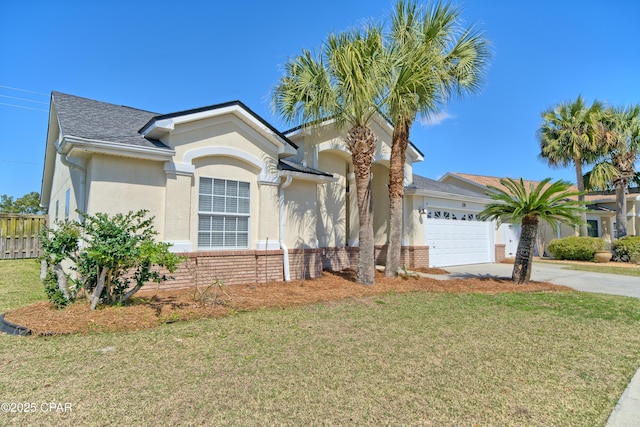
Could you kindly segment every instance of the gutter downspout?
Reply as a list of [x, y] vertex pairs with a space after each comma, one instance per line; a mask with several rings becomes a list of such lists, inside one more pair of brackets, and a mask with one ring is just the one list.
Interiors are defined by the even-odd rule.
[[280, 247], [283, 251], [283, 257], [284, 279], [286, 281], [291, 281], [290, 272], [288, 248], [286, 247], [284, 235], [285, 235], [285, 227], [284, 222], [285, 210], [284, 201], [285, 203], [284, 195], [284, 191], [291, 183], [292, 179], [292, 175], [286, 175], [286, 179], [279, 186], [279, 239]]
[[[78, 205], [78, 209], [82, 212], [86, 213], [85, 199], [86, 187], [86, 169], [75, 163], [69, 160], [69, 156], [63, 154], [60, 148], [60, 144], [56, 144], [56, 150], [60, 157], [61, 163], [66, 166], [80, 173], [80, 184]], [[83, 219], [82, 214], [80, 216], [81, 222]]]

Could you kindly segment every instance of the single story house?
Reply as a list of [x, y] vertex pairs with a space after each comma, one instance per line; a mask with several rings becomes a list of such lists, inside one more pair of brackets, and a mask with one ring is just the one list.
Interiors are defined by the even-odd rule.
[[[282, 133], [238, 100], [184, 111], [162, 114], [52, 91], [40, 203], [47, 208], [50, 224], [69, 219], [81, 219], [75, 210], [92, 214], [100, 212], [111, 214], [146, 209], [154, 216], [159, 239], [173, 244], [172, 249], [188, 256], [187, 266], [176, 275], [175, 286], [216, 279], [231, 283], [285, 280], [320, 276], [322, 269], [340, 269], [356, 265], [358, 254], [358, 226], [353, 167], [341, 133], [330, 120], [315, 128], [296, 128]], [[494, 233], [495, 224], [478, 221], [477, 215], [488, 199], [479, 191], [432, 180], [413, 174], [413, 164], [423, 160], [423, 154], [413, 144], [408, 149], [405, 167], [406, 187], [402, 262], [409, 268], [498, 261], [505, 257], [505, 237]], [[389, 204], [387, 188], [392, 125], [380, 115], [370, 123], [378, 138], [372, 172], [376, 261], [384, 263], [388, 232]]]

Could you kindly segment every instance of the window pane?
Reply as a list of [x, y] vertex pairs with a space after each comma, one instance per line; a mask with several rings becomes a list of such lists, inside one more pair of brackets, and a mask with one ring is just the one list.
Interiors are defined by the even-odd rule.
[[237, 211], [238, 213], [249, 214], [250, 212], [250, 206], [249, 199], [238, 199], [238, 207]]
[[232, 213], [238, 213], [238, 199], [229, 197], [226, 200], [226, 208], [225, 212]]
[[213, 216], [212, 219], [211, 227], [211, 231], [223, 231], [224, 229], [224, 222], [225, 218], [221, 216]]
[[238, 182], [236, 181], [227, 181], [227, 190], [226, 195], [236, 197], [238, 194]]
[[210, 229], [211, 225], [210, 226], [211, 217], [207, 216], [202, 216], [202, 214], [199, 218], [198, 225], [198, 230], [201, 231], [207, 231], [207, 233]]
[[200, 211], [211, 212], [212, 210], [213, 199], [212, 196], [208, 195], [200, 194], [199, 199], [199, 209]]
[[215, 247], [219, 248], [223, 247], [223, 233], [220, 233], [216, 232], [211, 234], [211, 247]]
[[199, 186], [199, 190], [200, 194], [204, 194], [211, 195], [212, 193], [213, 180], [210, 178], [200, 178]]
[[239, 233], [237, 236], [237, 247], [248, 247], [248, 233]]
[[211, 242], [210, 235], [208, 232], [204, 233], [205, 232], [201, 232], [199, 233], [198, 234], [198, 246], [202, 248], [206, 248], [211, 247]]
[[224, 238], [224, 246], [227, 247], [236, 247], [236, 235], [232, 233], [225, 233]]
[[239, 217], [241, 218], [237, 218], [237, 230], [240, 232], [244, 231], [245, 232], [249, 231], [248, 230], [248, 218], [246, 217]]
[[227, 181], [220, 179], [215, 179], [214, 182], [213, 194], [216, 195], [220, 195], [224, 196], [225, 194], [225, 182]]
[[212, 208], [213, 212], [225, 212], [225, 197], [223, 196], [214, 196], [213, 199], [212, 204]]
[[235, 232], [237, 229], [237, 218], [231, 217], [226, 217], [225, 220], [225, 231]]
[[238, 193], [239, 197], [248, 198], [249, 198], [250, 194], [250, 184], [246, 182], [239, 182], [239, 186]]

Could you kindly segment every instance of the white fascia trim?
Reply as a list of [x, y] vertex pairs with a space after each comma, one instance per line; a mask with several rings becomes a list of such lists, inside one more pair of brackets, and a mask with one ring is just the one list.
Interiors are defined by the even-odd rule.
[[175, 155], [175, 151], [171, 149], [161, 149], [157, 148], [136, 146], [114, 142], [104, 141], [84, 138], [71, 136], [64, 136], [59, 146], [59, 151], [64, 154], [69, 154], [74, 149], [81, 149], [89, 152], [96, 153], [114, 155], [158, 161], [166, 161], [171, 159]]
[[165, 173], [170, 174], [182, 175], [189, 176], [193, 176], [195, 172], [195, 166], [189, 163], [175, 162], [167, 161], [164, 166]]
[[491, 202], [491, 200], [487, 199], [470, 196], [461, 195], [450, 193], [439, 192], [427, 190], [417, 189], [404, 190], [406, 195], [413, 195], [429, 197], [434, 197], [457, 201], [477, 203], [482, 204], [486, 204]]
[[142, 136], [158, 139], [163, 135], [170, 132], [174, 129], [174, 123], [175, 123], [173, 119], [165, 119], [154, 122], [154, 124], [142, 132]]

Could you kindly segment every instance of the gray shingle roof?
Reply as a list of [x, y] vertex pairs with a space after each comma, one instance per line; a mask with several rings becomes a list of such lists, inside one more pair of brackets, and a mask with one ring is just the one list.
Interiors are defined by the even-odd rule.
[[316, 175], [320, 176], [333, 177], [333, 175], [317, 170], [289, 160], [281, 159], [278, 164], [278, 169], [288, 171], [303, 173]]
[[156, 113], [107, 103], [57, 92], [52, 92], [52, 102], [55, 107], [62, 134], [68, 136], [146, 147], [161, 148], [170, 148], [159, 141], [145, 138], [137, 131], [158, 114]]
[[486, 199], [491, 199], [486, 195], [480, 192], [476, 192], [453, 185], [434, 180], [415, 174], [413, 174], [413, 183], [406, 187], [407, 189], [411, 189], [432, 191], [467, 196]]

